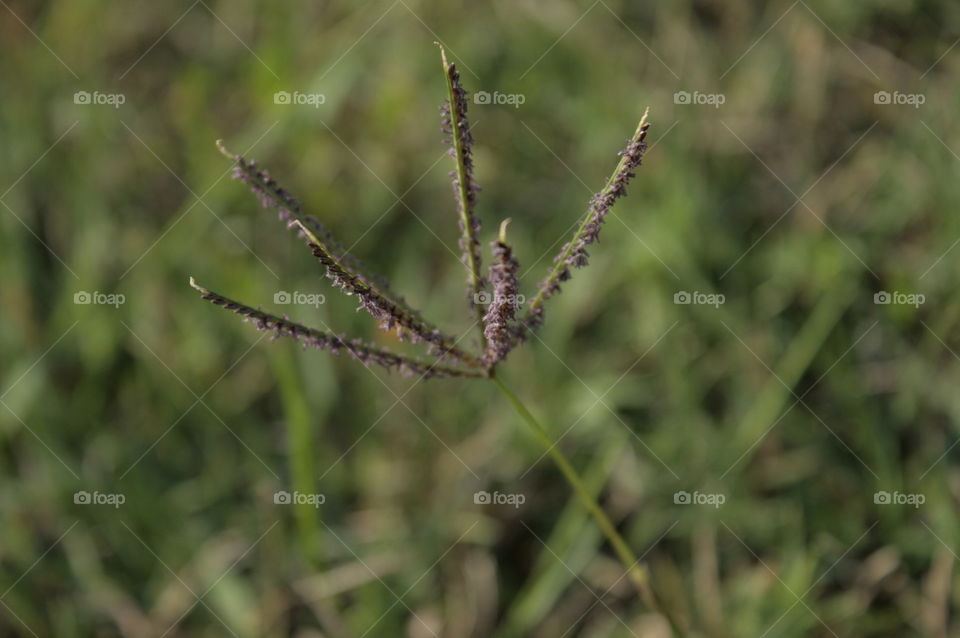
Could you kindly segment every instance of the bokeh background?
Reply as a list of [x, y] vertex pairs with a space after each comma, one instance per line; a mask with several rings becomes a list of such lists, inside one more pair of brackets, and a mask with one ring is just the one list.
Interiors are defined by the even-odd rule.
[[[612, 552], [542, 451], [491, 384], [481, 381], [407, 379], [268, 338], [196, 296], [187, 277], [234, 298], [401, 348], [327, 284], [309, 252], [230, 175], [214, 140], [260, 160], [358, 255], [439, 323], [460, 335], [470, 328], [438, 107], [446, 95], [435, 40], [445, 42], [468, 90], [489, 92], [490, 104], [471, 104], [484, 247], [507, 216], [528, 296], [649, 104], [652, 146], [627, 199], [617, 204], [591, 261], [550, 305], [541, 338], [514, 353], [501, 375], [547, 425], [653, 574], [654, 587], [695, 636], [957, 636], [960, 374], [960, 216], [958, 4], [950, 2], [626, 2], [622, 0], [464, 3], [411, 0], [356, 2], [5, 0], [0, 3], [0, 269], [0, 633], [4, 636], [667, 636], [664, 623], [640, 605]], [[281, 490], [324, 495], [321, 507], [274, 504]], [[274, 304], [282, 291], [326, 295], [319, 307]], [[475, 504], [480, 490], [524, 497], [521, 506]], [[280, 91], [322, 96], [322, 104], [276, 104]]]

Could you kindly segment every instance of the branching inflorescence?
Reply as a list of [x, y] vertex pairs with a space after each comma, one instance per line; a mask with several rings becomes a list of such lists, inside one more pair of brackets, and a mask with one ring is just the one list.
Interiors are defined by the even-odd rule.
[[451, 176], [461, 236], [462, 262], [467, 270], [467, 297], [479, 326], [480, 354], [475, 354], [458, 344], [459, 340], [437, 328], [392, 291], [385, 279], [366, 273], [359, 261], [347, 252], [316, 218], [304, 213], [300, 202], [250, 159], [228, 152], [218, 140], [220, 151], [235, 163], [233, 177], [247, 184], [265, 208], [275, 208], [281, 221], [303, 238], [335, 288], [358, 299], [360, 309], [372, 315], [381, 330], [393, 331], [400, 339], [427, 346], [428, 362], [325, 331], [314, 329], [233, 301], [190, 282], [207, 300], [231, 310], [254, 322], [259, 329], [335, 353], [345, 350], [361, 362], [427, 377], [489, 377], [512, 349], [543, 323], [545, 302], [560, 291], [560, 284], [570, 279], [572, 269], [588, 265], [588, 246], [598, 241], [603, 221], [616, 201], [626, 194], [626, 187], [646, 152], [647, 112], [643, 116], [605, 187], [590, 200], [588, 209], [572, 238], [561, 249], [522, 318], [518, 317], [519, 305], [518, 263], [506, 238], [506, 221], [501, 226], [498, 239], [491, 243], [492, 260], [487, 279], [481, 274], [480, 221], [475, 211], [478, 188], [473, 178], [472, 139], [467, 113], [467, 93], [460, 81], [460, 74], [441, 48], [441, 58], [449, 97], [441, 107], [442, 125], [454, 164]]
[[403, 355], [359, 339], [312, 328], [233, 300], [198, 285], [191, 277], [190, 284], [208, 301], [236, 313], [273, 337], [289, 337], [302, 344], [336, 353], [345, 351], [365, 365], [375, 364], [402, 374], [424, 377], [477, 377], [490, 379], [507, 398], [542, 443], [611, 544], [644, 600], [677, 627], [672, 615], [655, 596], [642, 565], [546, 430], [493, 371], [517, 345], [543, 324], [545, 303], [560, 291], [561, 284], [571, 278], [571, 269], [588, 265], [588, 247], [598, 241], [602, 225], [616, 201], [623, 196], [646, 151], [647, 112], [643, 116], [606, 185], [591, 199], [586, 212], [570, 240], [566, 242], [520, 318], [519, 264], [506, 238], [507, 221], [501, 222], [499, 236], [491, 245], [492, 256], [487, 279], [481, 273], [480, 222], [475, 210], [478, 188], [473, 180], [472, 137], [467, 116], [467, 97], [455, 65], [449, 62], [441, 46], [441, 57], [449, 96], [442, 108], [442, 126], [455, 165], [451, 175], [460, 230], [461, 260], [467, 270], [467, 297], [479, 329], [480, 349], [475, 353], [459, 345], [459, 340], [437, 328], [391, 290], [385, 279], [366, 273], [360, 263], [345, 250], [317, 219], [303, 212], [301, 203], [252, 161], [229, 152], [218, 142], [221, 152], [235, 163], [233, 177], [248, 184], [265, 208], [276, 209], [281, 220], [304, 240], [335, 288], [357, 299], [361, 309], [373, 316], [381, 330], [392, 331], [401, 339], [426, 346], [429, 360]]

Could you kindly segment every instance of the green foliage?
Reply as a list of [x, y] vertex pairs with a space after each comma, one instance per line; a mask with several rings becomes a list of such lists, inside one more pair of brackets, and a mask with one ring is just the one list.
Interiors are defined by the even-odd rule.
[[[410, 303], [458, 336], [468, 331], [458, 236], [437, 109], [445, 91], [432, 42], [442, 39], [468, 90], [491, 93], [491, 104], [470, 103], [483, 247], [506, 216], [528, 299], [647, 105], [651, 108], [650, 150], [627, 198], [617, 204], [584, 270], [552, 302], [544, 329], [501, 372], [559, 443], [649, 571], [659, 596], [705, 636], [956, 635], [957, 469], [960, 298], [951, 283], [958, 269], [960, 140], [954, 126], [958, 74], [955, 3], [541, 3], [126, 3], [50, 0], [0, 5], [5, 108], [0, 109], [0, 371], [0, 635], [223, 636], [470, 636], [655, 635], [664, 628], [643, 609], [619, 564], [546, 458], [490, 384], [451, 379], [417, 382], [267, 339], [198, 300], [187, 276], [301, 322], [367, 337], [377, 345], [411, 353], [330, 288], [314, 258], [235, 182], [212, 141], [263, 161], [372, 271], [388, 275]], [[312, 489], [326, 497], [320, 507], [274, 504], [275, 493]], [[270, 303], [280, 291], [326, 295], [320, 307]], [[674, 504], [676, 492], [724, 495], [720, 507]], [[523, 505], [476, 505], [478, 491], [525, 495]], [[923, 305], [873, 303], [880, 291], [926, 295]], [[120, 506], [74, 504], [76, 492], [124, 496]], [[878, 492], [925, 496], [921, 506], [874, 503]], [[675, 304], [679, 292], [725, 295], [723, 304]], [[723, 105], [674, 103], [681, 91], [723, 96]], [[74, 103], [81, 91], [125, 97], [122, 105]], [[276, 104], [282, 91], [323, 96], [323, 104]], [[925, 96], [923, 105], [885, 104], [881, 93]], [[101, 303], [75, 303], [80, 291]]]

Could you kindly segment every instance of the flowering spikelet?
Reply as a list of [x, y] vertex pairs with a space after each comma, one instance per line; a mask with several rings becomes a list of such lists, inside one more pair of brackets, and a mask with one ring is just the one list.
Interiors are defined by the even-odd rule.
[[479, 365], [478, 360], [456, 346], [455, 341], [418, 317], [408, 312], [389, 298], [382, 295], [366, 281], [349, 272], [314, 236], [311, 231], [294, 221], [307, 238], [308, 245], [315, 256], [326, 269], [327, 276], [334, 286], [348, 295], [355, 295], [360, 303], [358, 310], [363, 309], [379, 322], [379, 327], [384, 330], [395, 330], [398, 337], [404, 338], [414, 343], [425, 342], [430, 345], [430, 354], [442, 357], [448, 355], [470, 365]]
[[482, 372], [474, 370], [462, 370], [454, 367], [434, 364], [395, 353], [391, 351], [368, 344], [359, 339], [349, 340], [344, 336], [311, 328], [289, 320], [285, 317], [278, 317], [235, 301], [202, 287], [191, 277], [190, 285], [199, 292], [203, 298], [243, 317], [245, 321], [252, 321], [258, 330], [274, 333], [273, 338], [290, 337], [298, 341], [305, 347], [310, 346], [336, 354], [344, 350], [365, 365], [376, 364], [390, 370], [397, 369], [403, 376], [420, 375], [426, 377], [473, 376], [483, 376]]
[[626, 186], [635, 175], [634, 171], [640, 164], [647, 147], [645, 140], [649, 126], [646, 110], [633, 136], [624, 150], [619, 153], [620, 159], [615, 171], [602, 190], [591, 198], [585, 217], [571, 240], [565, 244], [554, 260], [554, 265], [539, 286], [537, 294], [530, 304], [522, 323], [513, 330], [513, 342], [523, 340], [529, 330], [534, 330], [542, 324], [544, 317], [543, 303], [560, 291], [560, 283], [571, 279], [570, 267], [579, 268], [587, 265], [589, 256], [586, 247], [598, 241], [602, 224], [617, 199], [626, 195]]
[[[246, 183], [265, 208], [277, 208], [279, 220], [287, 224], [287, 228], [297, 228], [301, 237], [306, 237], [302, 228], [310, 229], [315, 241], [324, 245], [331, 254], [336, 255], [341, 264], [355, 277], [378, 289], [382, 295], [390, 297], [398, 306], [402, 306], [407, 312], [416, 315], [416, 311], [406, 305], [402, 298], [395, 295], [389, 290], [389, 285], [383, 277], [364, 273], [362, 266], [357, 259], [350, 254], [316, 218], [302, 212], [301, 203], [292, 194], [277, 183], [265, 169], [260, 169], [255, 160], [248, 160], [241, 155], [230, 153], [218, 139], [217, 145], [222, 154], [234, 161], [233, 178]], [[299, 222], [299, 226], [294, 223]]]
[[230, 153], [218, 142], [220, 151], [235, 161], [234, 178], [248, 184], [265, 208], [277, 208], [281, 220], [308, 242], [315, 255], [321, 250], [326, 257], [320, 261], [326, 266], [328, 276], [336, 286], [348, 294], [357, 294], [363, 308], [379, 321], [381, 328], [388, 330], [396, 327], [398, 335], [414, 342], [424, 341], [432, 345], [432, 354], [453, 356], [471, 365], [480, 365], [477, 359], [457, 348], [452, 337], [445, 335], [422, 318], [419, 312], [409, 307], [401, 297], [395, 296], [382, 278], [363, 273], [360, 266], [318, 220], [302, 212], [300, 202], [270, 177], [266, 170], [259, 169], [254, 161]]
[[492, 289], [492, 298], [483, 320], [487, 347], [483, 361], [488, 365], [492, 365], [505, 358], [511, 348], [510, 330], [515, 319], [518, 303], [518, 287], [517, 273], [519, 269], [519, 262], [513, 257], [511, 248], [505, 241], [505, 231], [509, 220], [505, 220], [501, 225], [499, 239], [491, 244], [493, 262], [490, 267], [489, 277]]
[[626, 186], [635, 175], [634, 171], [640, 164], [647, 147], [645, 140], [649, 126], [645, 115], [637, 136], [631, 139], [626, 149], [620, 152], [622, 159], [614, 178], [605, 189], [591, 198], [589, 209], [589, 220], [572, 243], [572, 249], [564, 260], [565, 265], [580, 268], [587, 265], [589, 256], [585, 247], [598, 241], [600, 230], [606, 216], [618, 198], [626, 195]]
[[480, 242], [477, 237], [481, 228], [480, 222], [474, 211], [478, 188], [473, 179], [472, 147], [473, 141], [467, 117], [467, 94], [460, 82], [460, 76], [454, 64], [448, 62], [444, 50], [441, 46], [441, 57], [448, 88], [448, 102], [441, 106], [443, 132], [448, 136], [447, 141], [451, 147], [449, 152], [455, 163], [456, 169], [450, 173], [458, 211], [458, 218], [461, 235], [459, 243], [462, 253], [462, 260], [468, 271], [468, 301], [475, 311], [478, 321], [483, 317], [483, 310], [476, 302], [485, 285], [481, 272]]

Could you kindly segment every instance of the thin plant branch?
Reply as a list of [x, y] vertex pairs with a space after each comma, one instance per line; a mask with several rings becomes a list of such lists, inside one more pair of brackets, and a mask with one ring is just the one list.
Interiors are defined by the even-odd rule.
[[423, 361], [368, 344], [358, 339], [351, 339], [325, 331], [314, 329], [233, 300], [201, 286], [191, 276], [190, 285], [201, 294], [202, 298], [233, 312], [254, 323], [258, 330], [272, 332], [274, 337], [290, 337], [301, 343], [305, 347], [310, 346], [337, 354], [344, 349], [364, 364], [374, 363], [389, 370], [396, 369], [406, 376], [421, 375], [427, 377], [455, 376], [460, 377], [483, 377], [485, 373], [479, 370], [467, 370]]
[[462, 260], [468, 271], [468, 302], [473, 309], [481, 330], [482, 349], [486, 349], [484, 313], [479, 301], [485, 285], [481, 272], [480, 242], [477, 237], [481, 227], [480, 222], [474, 211], [478, 188], [473, 179], [472, 147], [473, 141], [467, 117], [467, 93], [462, 86], [455, 64], [448, 62], [443, 46], [437, 43], [441, 53], [441, 58], [448, 91], [448, 102], [441, 107], [444, 132], [449, 135], [450, 153], [455, 163], [455, 170], [450, 172], [458, 211], [458, 218], [461, 235], [459, 244], [463, 254]]
[[626, 195], [626, 186], [635, 175], [634, 171], [640, 164], [647, 148], [645, 140], [650, 125], [648, 121], [649, 109], [646, 109], [626, 148], [620, 154], [620, 159], [614, 171], [601, 191], [591, 198], [588, 209], [570, 241], [563, 246], [548, 274], [539, 285], [538, 291], [528, 306], [522, 325], [515, 333], [515, 340], [523, 341], [528, 331], [536, 330], [544, 321], [544, 303], [560, 291], [560, 283], [571, 279], [570, 267], [581, 268], [588, 264], [587, 246], [598, 241], [601, 227], [607, 215], [617, 199]]

